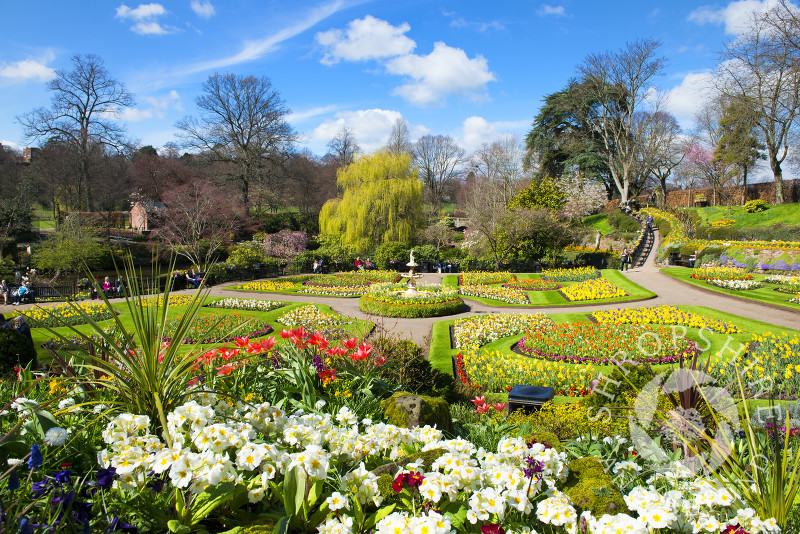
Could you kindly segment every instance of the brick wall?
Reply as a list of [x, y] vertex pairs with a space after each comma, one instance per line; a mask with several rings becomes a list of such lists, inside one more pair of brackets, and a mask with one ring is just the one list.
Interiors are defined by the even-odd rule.
[[[691, 191], [687, 190], [676, 190], [667, 192], [667, 206], [672, 207], [687, 207], [687, 202], [692, 206], [698, 194], [703, 194], [708, 205], [714, 205], [713, 188], [699, 188]], [[758, 199], [763, 200], [769, 203], [774, 203], [775, 197], [775, 182], [766, 182], [764, 183], [748, 184], [746, 201]], [[735, 205], [742, 204], [743, 187], [730, 186], [723, 188], [717, 192], [716, 205], [724, 205], [731, 204]], [[800, 202], [800, 180], [784, 180], [784, 202]]]

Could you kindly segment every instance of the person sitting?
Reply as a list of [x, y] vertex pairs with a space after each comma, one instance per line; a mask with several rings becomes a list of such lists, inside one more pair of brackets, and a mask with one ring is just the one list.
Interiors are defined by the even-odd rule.
[[313, 268], [313, 273], [316, 274], [318, 270], [319, 266], [318, 260], [316, 259], [314, 259], [313, 265], [312, 270]]
[[29, 286], [27, 281], [20, 286], [14, 295], [14, 300], [13, 304], [18, 305], [22, 303], [28, 302], [33, 298], [33, 294]]
[[198, 288], [202, 280], [202, 279], [199, 275], [194, 269], [190, 269], [186, 275], [186, 279], [187, 283], [191, 285], [193, 289]]
[[4, 300], [4, 305], [8, 304], [9, 297], [11, 297], [12, 293], [11, 287], [7, 283], [5, 279], [0, 282], [0, 293]]
[[106, 298], [112, 297], [114, 292], [114, 287], [110, 280], [109, 276], [105, 276], [102, 286], [103, 293], [105, 294]]
[[688, 261], [688, 265], [690, 268], [694, 268], [698, 257], [699, 251], [695, 250], [693, 254], [689, 257]]
[[119, 296], [123, 294], [122, 289], [122, 282], [119, 276], [118, 276], [114, 284], [114, 290], [116, 295]]
[[362, 261], [361, 261], [360, 257], [357, 257], [355, 261], [355, 266], [358, 270], [362, 271], [364, 270], [364, 266]]

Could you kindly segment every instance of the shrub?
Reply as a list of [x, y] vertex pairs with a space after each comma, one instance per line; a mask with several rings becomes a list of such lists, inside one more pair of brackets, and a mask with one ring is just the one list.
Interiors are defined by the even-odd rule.
[[0, 376], [6, 376], [14, 371], [15, 366], [25, 367], [29, 364], [36, 361], [36, 353], [35, 349], [30, 343], [26, 337], [12, 329], [0, 328]]
[[640, 223], [634, 219], [634, 218], [624, 214], [618, 209], [609, 213], [607, 218], [609, 225], [622, 232], [631, 233], [635, 233], [639, 231], [640, 227]]
[[459, 298], [441, 303], [417, 304], [391, 303], [378, 300], [367, 295], [363, 295], [359, 300], [360, 309], [365, 313], [387, 317], [420, 318], [431, 317], [435, 317], [460, 313], [465, 310], [465, 303]]
[[749, 213], [753, 213], [758, 212], [765, 211], [770, 208], [765, 201], [761, 200], [752, 200], [745, 203], [743, 207], [744, 210]]
[[432, 368], [422, 349], [411, 341], [385, 337], [381, 337], [374, 340], [372, 344], [372, 353], [377, 358], [384, 358], [389, 363], [381, 374], [381, 378], [398, 385], [400, 389], [414, 393], [436, 396], [449, 396], [453, 385], [453, 378]]
[[408, 262], [409, 256], [409, 249], [405, 244], [398, 242], [387, 242], [382, 244], [376, 249], [374, 261], [377, 266], [382, 269], [392, 269], [394, 262], [399, 262], [404, 265]]
[[263, 250], [255, 245], [257, 244], [247, 244], [238, 246], [232, 250], [230, 252], [227, 262], [239, 268], [249, 268], [258, 263], [264, 263], [264, 257]]
[[649, 365], [645, 364], [621, 363], [623, 364], [615, 366], [609, 377], [601, 377], [601, 383], [594, 393], [581, 400], [581, 406], [599, 408], [628, 406], [629, 397], [637, 395], [645, 385], [653, 379], [654, 375]]

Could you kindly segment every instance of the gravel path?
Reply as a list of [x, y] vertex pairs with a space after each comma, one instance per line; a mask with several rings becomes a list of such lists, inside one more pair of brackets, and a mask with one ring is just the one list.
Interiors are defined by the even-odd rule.
[[[657, 245], [652, 250], [644, 266], [630, 270], [625, 273], [630, 280], [657, 294], [657, 298], [643, 301], [626, 303], [596, 304], [585, 306], [524, 308], [491, 306], [474, 301], [465, 299], [468, 309], [463, 313], [446, 317], [410, 319], [369, 316], [359, 309], [357, 298], [343, 298], [288, 294], [238, 291], [231, 291], [224, 288], [241, 282], [233, 282], [209, 288], [209, 295], [245, 298], [256, 298], [297, 302], [314, 302], [329, 305], [333, 311], [346, 316], [370, 320], [387, 333], [409, 339], [422, 346], [427, 346], [434, 323], [441, 320], [464, 317], [484, 313], [502, 313], [525, 314], [540, 313], [591, 312], [599, 308], [632, 308], [660, 305], [696, 305], [705, 306], [741, 316], [785, 327], [800, 329], [800, 313], [790, 310], [783, 310], [713, 292], [704, 291], [661, 273], [654, 261]], [[423, 273], [420, 283], [440, 283], [445, 274]], [[0, 303], [0, 313], [8, 313], [14, 310], [31, 306], [5, 306]], [[182, 290], [175, 293], [189, 293], [193, 290]]]

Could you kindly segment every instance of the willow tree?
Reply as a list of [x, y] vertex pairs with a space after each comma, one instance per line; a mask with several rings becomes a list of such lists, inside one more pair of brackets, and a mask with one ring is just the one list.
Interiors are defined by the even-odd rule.
[[386, 151], [380, 151], [371, 155], [359, 155], [351, 165], [340, 168], [337, 173], [337, 185], [342, 192], [339, 198], [327, 201], [320, 212], [320, 229], [323, 234], [341, 236], [341, 243], [352, 246], [361, 253], [366, 253], [384, 242], [395, 241], [411, 245], [417, 232], [424, 224], [422, 197], [422, 185], [411, 165], [410, 154], [393, 154]]

